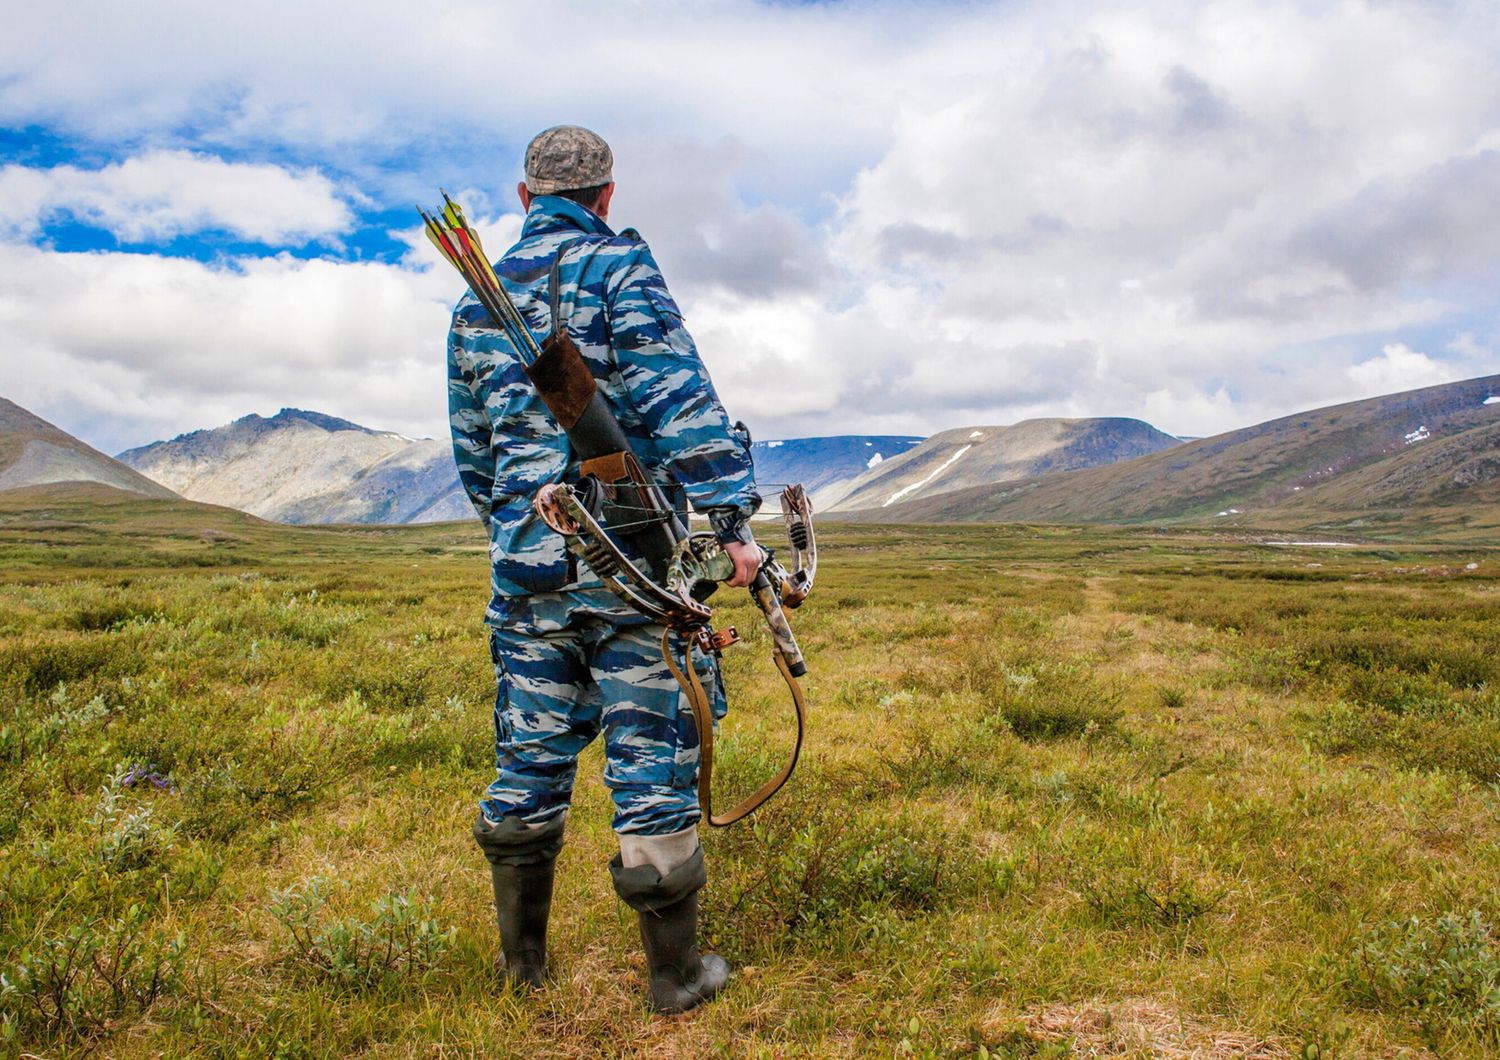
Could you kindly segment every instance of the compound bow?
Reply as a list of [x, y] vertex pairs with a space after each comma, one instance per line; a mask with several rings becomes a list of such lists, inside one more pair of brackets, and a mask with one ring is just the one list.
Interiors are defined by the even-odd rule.
[[[773, 641], [773, 657], [792, 696], [797, 725], [795, 741], [789, 758], [777, 774], [722, 816], [713, 814], [711, 797], [714, 727], [711, 705], [693, 664], [693, 651], [716, 655], [741, 639], [733, 627], [714, 630], [713, 611], [704, 601], [717, 585], [734, 575], [733, 561], [711, 532], [692, 532], [678, 541], [663, 583], [656, 582], [623, 551], [597, 516], [604, 487], [587, 478], [576, 488], [562, 483], [543, 486], [534, 501], [534, 509], [547, 526], [564, 537], [568, 549], [581, 560], [628, 606], [666, 627], [662, 639], [663, 658], [689, 700], [700, 742], [699, 802], [704, 816], [715, 827], [727, 826], [747, 816], [773, 796], [793, 773], [802, 745], [806, 707], [798, 679], [807, 672], [803, 657], [784, 611], [799, 607], [814, 586], [817, 558], [811, 505], [801, 484], [787, 486], [781, 493], [781, 506], [792, 562], [789, 572], [768, 549], [762, 549], [762, 562], [748, 590], [764, 617]], [[675, 633], [683, 644], [681, 661], [675, 657], [670, 640]]]

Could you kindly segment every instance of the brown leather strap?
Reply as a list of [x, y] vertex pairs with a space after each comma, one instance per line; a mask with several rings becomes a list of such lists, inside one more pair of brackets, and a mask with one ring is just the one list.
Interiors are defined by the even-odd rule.
[[672, 654], [670, 642], [671, 630], [665, 630], [661, 641], [662, 653], [669, 669], [689, 701], [700, 742], [700, 762], [698, 784], [698, 799], [703, 816], [713, 827], [724, 827], [743, 819], [770, 799], [785, 783], [795, 770], [803, 740], [805, 723], [805, 705], [800, 685], [779, 653], [772, 654], [791, 693], [796, 717], [796, 737], [790, 756], [779, 772], [725, 814], [718, 816], [713, 815], [711, 798], [714, 728], [711, 704], [692, 664], [693, 640], [685, 636], [683, 663], [680, 667]]
[[644, 480], [644, 475], [633, 455], [625, 452], [617, 452], [583, 461], [580, 465], [579, 472], [580, 476], [592, 475], [607, 484], [613, 484], [627, 480], [639, 483]]

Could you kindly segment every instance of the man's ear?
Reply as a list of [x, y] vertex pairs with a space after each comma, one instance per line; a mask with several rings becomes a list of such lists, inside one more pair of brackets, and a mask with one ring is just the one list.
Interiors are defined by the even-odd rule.
[[518, 182], [517, 189], [517, 193], [524, 210], [529, 210], [533, 196], [525, 182]]
[[602, 219], [606, 218], [615, 188], [615, 184], [611, 181], [610, 183], [606, 184], [597, 201], [594, 212]]

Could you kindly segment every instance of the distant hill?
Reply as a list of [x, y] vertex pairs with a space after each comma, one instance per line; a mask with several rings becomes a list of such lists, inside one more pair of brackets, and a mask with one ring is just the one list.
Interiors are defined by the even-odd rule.
[[474, 513], [459, 485], [448, 442], [374, 430], [322, 413], [286, 408], [269, 418], [251, 414], [222, 427], [197, 431], [121, 453], [119, 460], [192, 500], [232, 507], [275, 521], [304, 524], [337, 522], [392, 523], [423, 522], [470, 518]]
[[1139, 420], [1126, 418], [1048, 419], [1029, 419], [1013, 425], [967, 427], [941, 432], [901, 455], [878, 464], [850, 482], [824, 506], [833, 510], [886, 509], [898, 504], [1001, 481], [1110, 464], [1178, 446], [1180, 441]]
[[1081, 523], [1189, 522], [1218, 525], [1377, 527], [1383, 525], [1500, 526], [1500, 376], [1491, 376], [1307, 411], [1117, 464], [1062, 474], [1021, 477], [865, 510], [854, 518], [885, 522], [1006, 521]]
[[790, 483], [802, 483], [813, 497], [815, 508], [822, 508], [819, 499], [830, 491], [852, 481], [870, 469], [909, 451], [924, 440], [918, 436], [844, 435], [753, 442], [752, 451], [758, 484], [769, 499], [773, 490]]
[[150, 497], [171, 498], [177, 496], [171, 490], [144, 476], [122, 463], [94, 449], [68, 433], [8, 400], [0, 397], [0, 490], [12, 490], [57, 483], [92, 482]]
[[[294, 524], [430, 522], [473, 518], [473, 510], [458, 482], [448, 440], [411, 439], [316, 412], [287, 408], [268, 418], [251, 414], [222, 427], [197, 431], [121, 453], [118, 459], [190, 499], [237, 508], [268, 519]], [[902, 453], [921, 442], [921, 438], [900, 436], [847, 436], [758, 442], [752, 447], [759, 480], [769, 486], [801, 481], [813, 492], [851, 480], [873, 464]]]

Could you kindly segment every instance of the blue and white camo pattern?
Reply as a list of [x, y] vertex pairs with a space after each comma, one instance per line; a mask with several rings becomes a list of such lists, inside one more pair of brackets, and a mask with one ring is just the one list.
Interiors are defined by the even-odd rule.
[[[461, 480], [489, 533], [493, 591], [487, 613], [498, 687], [495, 709], [496, 775], [480, 805], [485, 817], [544, 824], [568, 808], [580, 750], [602, 732], [606, 747], [605, 780], [615, 801], [615, 831], [641, 835], [672, 834], [697, 823], [698, 739], [688, 704], [660, 655], [661, 627], [628, 609], [566, 551], [563, 541], [535, 516], [530, 503], [542, 485], [576, 477], [576, 459], [562, 431], [525, 375], [518, 353], [470, 293], [456, 306], [449, 342], [449, 398], [454, 451]], [[676, 485], [696, 509], [707, 512], [721, 539], [733, 539], [760, 504], [747, 437], [731, 425], [648, 248], [633, 232], [616, 236], [594, 213], [560, 196], [535, 197], [519, 239], [494, 269], [538, 339], [549, 332], [548, 275], [559, 247], [572, 241], [559, 267], [560, 314], [644, 466], [672, 494]], [[695, 661], [718, 717], [727, 709], [716, 664], [700, 657]]]
[[[731, 424], [647, 245], [631, 231], [616, 236], [593, 212], [560, 196], [535, 197], [518, 240], [494, 269], [538, 340], [550, 331], [547, 276], [560, 246], [571, 242], [560, 264], [560, 315], [641, 461], [672, 497], [679, 488], [693, 508], [710, 514], [721, 538], [729, 539], [760, 505], [747, 438]], [[570, 444], [524, 373], [519, 355], [471, 292], [456, 305], [448, 346], [450, 423], [460, 480], [489, 532], [494, 598], [599, 585], [587, 571], [574, 568], [562, 540], [537, 519], [530, 503], [541, 486], [574, 477], [577, 465]]]
[[[575, 592], [511, 598], [505, 605], [506, 623], [491, 629], [491, 652], [496, 668], [498, 688], [495, 705], [496, 775], [481, 803], [482, 812], [493, 821], [512, 816], [532, 825], [550, 821], [569, 807], [578, 754], [602, 731], [606, 754], [604, 779], [615, 804], [613, 828], [621, 834], [662, 835], [678, 832], [700, 821], [696, 788], [700, 745], [690, 709], [660, 652], [661, 627], [625, 611], [607, 593]], [[694, 663], [718, 717], [727, 709], [718, 669], [712, 658], [697, 655]]]

